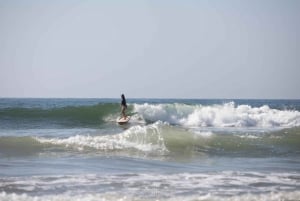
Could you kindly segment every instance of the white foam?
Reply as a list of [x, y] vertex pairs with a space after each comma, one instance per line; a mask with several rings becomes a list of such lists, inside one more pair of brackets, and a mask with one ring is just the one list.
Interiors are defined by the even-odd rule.
[[207, 138], [212, 136], [213, 134], [213, 132], [209, 131], [201, 131], [195, 130], [197, 131], [191, 131], [197, 135], [201, 136], [202, 137], [207, 137]]
[[300, 112], [296, 111], [271, 109], [269, 106], [253, 107], [246, 105], [239, 105], [237, 106], [232, 102], [220, 105], [203, 106], [201, 105], [171, 104], [134, 104], [134, 111], [141, 115], [146, 120], [154, 122], [159, 121], [169, 122], [167, 123], [191, 127], [258, 127], [265, 128], [288, 127], [300, 126]]
[[228, 201], [266, 201], [266, 200], [270, 201], [274, 201], [293, 200], [299, 200], [300, 194], [300, 192], [299, 191], [296, 191], [292, 192], [275, 192], [260, 194], [256, 195], [250, 194], [241, 195], [237, 196], [227, 197], [213, 196], [215, 195], [207, 194], [202, 196], [198, 196], [193, 198], [186, 199], [184, 198], [181, 200], [186, 201], [194, 200], [203, 201], [217, 201], [221, 200]]
[[0, 185], [1, 188], [6, 185], [11, 190], [18, 187], [28, 189], [35, 189], [27, 194], [21, 194], [0, 192], [0, 200], [20, 201], [27, 200], [31, 201], [50, 200], [54, 201], [59, 200], [82, 200], [86, 201], [95, 200], [174, 200], [247, 200], [296, 200], [300, 197], [299, 184], [299, 178], [297, 173], [270, 173], [268, 174], [256, 172], [238, 172], [229, 171], [217, 173], [190, 173], [168, 174], [154, 174], [149, 173], [141, 174], [93, 175], [95, 174], [87, 175], [51, 176], [52, 177], [43, 176], [12, 178]]
[[172, 198], [165, 198], [161, 199], [157, 198], [142, 198], [138, 199], [133, 196], [123, 195], [119, 195], [116, 193], [95, 194], [93, 193], [88, 194], [76, 195], [77, 196], [66, 194], [68, 193], [58, 195], [30, 196], [26, 194], [22, 194], [20, 195], [12, 193], [7, 195], [5, 192], [0, 193], [0, 200], [3, 201], [130, 201], [137, 200], [144, 201], [142, 200], [149, 201], [158, 201], [162, 200], [171, 201], [218, 201], [222, 200], [227, 201], [266, 201], [266, 200], [270, 201], [289, 200], [294, 201], [299, 200], [300, 194], [299, 190], [294, 192], [274, 192], [256, 195], [250, 194], [233, 196], [229, 197], [215, 196], [210, 194], [206, 194], [197, 196], [193, 196], [189, 195], [185, 196], [175, 196]]
[[90, 148], [98, 150], [107, 151], [113, 151], [133, 149], [145, 152], [165, 153], [167, 150], [165, 146], [163, 138], [161, 137], [161, 133], [159, 123], [146, 126], [134, 126], [119, 134], [99, 136], [79, 135], [74, 136], [66, 138], [46, 138], [38, 137], [36, 138], [39, 142], [44, 143], [48, 143], [58, 145], [62, 145], [68, 148], [76, 149], [79, 151], [87, 150]]

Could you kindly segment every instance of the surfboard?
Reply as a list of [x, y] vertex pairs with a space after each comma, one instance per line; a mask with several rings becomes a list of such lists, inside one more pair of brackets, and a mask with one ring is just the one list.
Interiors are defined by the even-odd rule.
[[117, 119], [117, 123], [121, 125], [124, 124], [128, 123], [129, 119], [130, 121], [130, 116], [126, 116], [126, 118], [120, 117], [122, 118]]

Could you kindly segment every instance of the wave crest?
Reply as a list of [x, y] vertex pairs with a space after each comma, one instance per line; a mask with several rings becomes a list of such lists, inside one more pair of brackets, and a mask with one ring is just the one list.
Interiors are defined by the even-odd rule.
[[284, 127], [293, 127], [300, 126], [300, 111], [282, 110], [272, 109], [266, 105], [259, 107], [254, 107], [247, 105], [240, 105], [236, 106], [234, 102], [224, 103], [226, 104], [205, 106], [199, 105], [173, 104], [134, 104], [134, 111], [141, 115], [146, 121], [150, 122], [163, 121], [171, 124], [192, 127], [259, 127], [263, 128]]
[[68, 148], [75, 149], [79, 151], [83, 151], [96, 150], [103, 152], [129, 151], [140, 151], [144, 153], [157, 154], [164, 154], [167, 150], [164, 144], [164, 140], [161, 134], [159, 123], [154, 124], [146, 126], [134, 126], [123, 132], [119, 134], [99, 136], [92, 136], [78, 135], [63, 139], [57, 138], [36, 138], [39, 142], [44, 143], [48, 143], [56, 145], [60, 145], [64, 146]]

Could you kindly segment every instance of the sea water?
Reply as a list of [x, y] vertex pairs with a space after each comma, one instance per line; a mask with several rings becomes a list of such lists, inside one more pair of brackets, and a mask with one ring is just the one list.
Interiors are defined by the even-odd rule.
[[151, 99], [128, 99], [128, 113], [132, 117], [127, 125], [116, 125], [116, 120], [120, 115], [120, 99], [9, 99], [1, 98], [0, 103], [0, 200], [32, 200], [36, 201], [77, 200], [300, 200], [300, 100], [217, 100]]

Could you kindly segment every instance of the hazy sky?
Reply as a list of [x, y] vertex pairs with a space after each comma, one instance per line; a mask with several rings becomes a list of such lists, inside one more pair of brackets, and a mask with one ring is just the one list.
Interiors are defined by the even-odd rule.
[[300, 98], [300, 0], [171, 0], [167, 1], [159, 0], [130, 0], [126, 1], [116, 0], [0, 0], [0, 97], [77, 97], [118, 98], [122, 92], [129, 98], [276, 98]]

